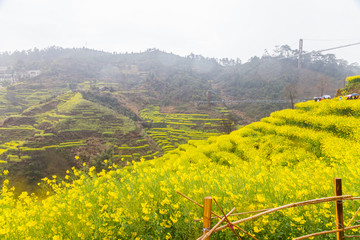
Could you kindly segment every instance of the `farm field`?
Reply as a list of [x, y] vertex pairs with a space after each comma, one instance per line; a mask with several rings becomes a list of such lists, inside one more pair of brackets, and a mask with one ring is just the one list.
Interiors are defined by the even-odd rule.
[[[82, 98], [80, 93], [67, 92], [48, 102], [43, 104], [33, 106], [25, 110], [22, 114], [12, 115], [4, 121], [3, 127], [0, 128], [1, 136], [3, 140], [2, 146], [9, 146], [9, 152], [17, 151], [23, 153], [34, 151], [43, 151], [49, 148], [55, 148], [83, 146], [86, 140], [78, 138], [85, 132], [110, 138], [117, 134], [126, 134], [135, 129], [134, 123], [124, 116], [118, 115], [111, 110], [95, 104]], [[69, 135], [66, 133], [71, 133], [75, 138], [68, 137], [66, 140], [57, 139], [62, 135]], [[5, 155], [6, 149], [3, 153], [4, 162], [10, 155]], [[23, 141], [24, 137], [28, 137], [28, 141]], [[9, 139], [13, 141], [7, 142], [3, 142]], [[16, 141], [20, 143], [16, 145]]]
[[44, 102], [65, 91], [65, 89], [58, 87], [53, 87], [49, 89], [45, 89], [45, 87], [42, 87], [37, 84], [31, 84], [17, 83], [12, 86], [8, 88], [4, 88], [0, 89], [0, 119], [1, 119], [7, 116], [19, 114], [26, 109], [34, 105], [38, 105], [40, 102]]
[[[118, 100], [122, 95], [119, 91], [114, 93], [97, 91], [68, 91], [58, 95], [46, 94], [40, 95], [41, 90], [28, 91], [22, 90], [24, 103], [16, 112], [10, 112], [4, 108], [12, 104], [0, 104], [4, 109], [2, 124], [0, 128], [0, 170], [13, 169], [12, 173], [17, 173], [10, 178], [24, 179], [20, 186], [34, 185], [42, 177], [55, 174], [63, 177], [65, 170], [73, 166], [80, 167], [83, 163], [100, 168], [105, 166], [102, 161], [106, 159], [121, 166], [129, 165], [133, 161], [147, 160], [161, 156], [165, 153], [174, 149], [190, 140], [206, 139], [211, 136], [216, 136], [221, 134], [223, 118], [212, 118], [207, 114], [167, 114], [159, 112], [159, 107], [152, 106], [141, 111], [142, 119]], [[227, 115], [229, 111], [223, 107], [216, 110], [219, 116]], [[142, 121], [151, 122], [152, 127], [144, 130], [141, 125]], [[27, 102], [31, 95], [38, 96], [34, 101]], [[33, 187], [23, 188], [17, 191], [27, 190], [33, 191]], [[139, 92], [128, 92], [127, 95], [134, 94], [138, 96]], [[18, 92], [24, 88], [17, 87], [14, 91]], [[10, 90], [3, 91], [6, 97]], [[78, 155], [80, 160], [73, 158]], [[102, 82], [96, 83], [101, 87]]]
[[147, 129], [147, 134], [156, 141], [165, 153], [175, 149], [180, 145], [185, 143], [189, 140], [201, 140], [206, 139], [212, 136], [217, 136], [221, 134], [220, 130], [223, 119], [221, 118], [215, 119], [211, 119], [208, 114], [178, 114], [174, 113], [170, 114], [166, 113], [160, 113], [160, 106], [150, 106], [140, 111], [140, 115], [145, 122], [149, 123], [151, 127]]
[[[360, 100], [342, 101], [336, 99], [327, 101], [298, 103], [295, 110], [285, 110], [272, 113], [270, 117], [244, 127], [228, 135], [214, 136], [204, 140], [192, 140], [174, 150], [167, 152], [164, 156], [153, 160], [128, 163], [129, 166], [122, 168], [118, 165], [105, 160], [106, 170], [97, 172], [95, 168], [84, 163], [81, 170], [73, 169], [67, 172], [64, 179], [60, 179], [56, 176], [45, 178], [39, 184], [44, 186], [41, 201], [38, 195], [23, 193], [15, 200], [9, 181], [5, 180], [1, 193], [0, 204], [0, 236], [5, 239], [15, 239], [19, 236], [30, 239], [195, 239], [202, 234], [202, 222], [193, 221], [202, 217], [202, 210], [176, 193], [178, 191], [201, 203], [205, 196], [211, 196], [217, 200], [226, 212], [236, 206], [236, 212], [244, 212], [275, 207], [291, 203], [324, 197], [333, 196], [333, 178], [343, 178], [343, 193], [359, 197], [360, 151], [358, 124]], [[335, 229], [334, 209], [333, 202], [289, 209], [275, 213], [239, 225], [258, 239], [289, 239], [316, 232]], [[359, 201], [344, 201], [344, 222], [348, 223], [360, 205]], [[234, 239], [233, 232], [226, 230], [214, 234], [210, 239]], [[359, 235], [358, 229], [346, 231], [346, 235]], [[316, 239], [334, 239], [334, 234], [316, 237]], [[246, 235], [239, 232], [243, 239], [251, 239]], [[238, 220], [241, 216], [233, 216], [230, 220]], [[2, 175], [6, 179], [8, 172], [3, 170]], [[212, 210], [220, 214], [214, 205]]]
[[[13, 113], [7, 116], [8, 112], [3, 114], [4, 118], [0, 130], [0, 169], [14, 169], [11, 179], [22, 179], [20, 185], [22, 189], [32, 191], [36, 188], [36, 182], [42, 177], [55, 174], [65, 176], [65, 170], [75, 166], [80, 167], [83, 162], [93, 165], [100, 166], [103, 157], [112, 157], [113, 162], [119, 162], [120, 165], [126, 165], [126, 162], [134, 160], [139, 161], [141, 156], [152, 158], [160, 153], [138, 132], [136, 124], [132, 119], [99, 103], [90, 101], [84, 98], [80, 92], [67, 91], [68, 92], [52, 97], [48, 101], [37, 99], [30, 107], [22, 106], [18, 113]], [[126, 144], [130, 146], [131, 150], [118, 149], [118, 145], [124, 148]], [[81, 161], [74, 159], [74, 156], [81, 156]], [[0, 106], [8, 106], [3, 104]]]

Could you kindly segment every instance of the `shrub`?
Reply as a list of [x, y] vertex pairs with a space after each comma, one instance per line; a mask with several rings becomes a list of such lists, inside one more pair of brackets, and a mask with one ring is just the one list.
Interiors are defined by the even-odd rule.
[[346, 80], [348, 84], [359, 83], [360, 81], [360, 75], [356, 75], [358, 76], [351, 76], [346, 78]]

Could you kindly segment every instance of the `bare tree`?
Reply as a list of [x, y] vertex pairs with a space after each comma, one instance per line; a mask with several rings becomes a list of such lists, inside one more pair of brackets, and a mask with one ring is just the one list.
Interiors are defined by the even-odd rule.
[[223, 116], [223, 117], [220, 123], [221, 129], [221, 131], [227, 134], [228, 134], [235, 130], [235, 126], [237, 122], [237, 119], [235, 115], [231, 114], [227, 116]]
[[298, 93], [298, 89], [297, 85], [293, 83], [290, 83], [284, 87], [286, 88], [284, 89], [287, 96], [289, 97], [291, 105], [291, 108], [294, 109], [294, 101]]
[[300, 76], [300, 72], [298, 71], [296, 71], [291, 74], [284, 76], [283, 77], [286, 84], [283, 91], [284, 91], [285, 96], [289, 98], [291, 104], [291, 108], [294, 109], [295, 99], [299, 93], [300, 92], [298, 84]]
[[318, 78], [318, 83], [317, 85], [320, 91], [320, 96], [323, 96], [324, 95], [324, 91], [325, 91], [329, 84], [329, 80], [326, 76], [322, 75], [321, 74]]

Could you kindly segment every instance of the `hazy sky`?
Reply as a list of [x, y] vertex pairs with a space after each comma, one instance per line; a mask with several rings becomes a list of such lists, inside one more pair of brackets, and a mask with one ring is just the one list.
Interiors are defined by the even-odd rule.
[[[0, 0], [0, 51], [28, 50], [36, 47], [42, 49], [50, 46], [73, 47], [84, 47], [113, 52], [136, 52], [143, 51], [149, 48], [156, 48], [183, 56], [193, 53], [208, 57], [223, 58], [239, 58], [244, 62], [254, 55], [262, 56], [266, 48], [271, 53], [276, 45], [288, 44], [294, 49], [298, 48], [299, 39], [304, 38], [304, 51], [319, 50], [344, 45], [351, 43], [360, 42], [360, 0], [213, 0], [103, 0], [99, 1], [91, 0]], [[353, 62], [360, 62], [360, 45], [332, 51], [338, 57]]]

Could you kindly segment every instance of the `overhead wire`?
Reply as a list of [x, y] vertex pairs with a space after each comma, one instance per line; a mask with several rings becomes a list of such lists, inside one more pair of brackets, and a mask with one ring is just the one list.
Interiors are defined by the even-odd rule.
[[304, 53], [301, 55], [306, 55], [316, 53], [321, 53], [321, 52], [333, 50], [347, 47], [358, 45], [360, 44], [360, 42], [356, 42], [356, 43], [349, 44], [335, 47], [330, 48], [316, 51], [308, 52], [309, 53]]
[[349, 39], [309, 39], [303, 38], [303, 40], [310, 41], [318, 41], [327, 42], [346, 41], [360, 41], [360, 39], [359, 38]]
[[[301, 54], [302, 56], [307, 55], [315, 54], [327, 51], [334, 50], [347, 47], [358, 45], [360, 45], [360, 42], [355, 42], [357, 43], [353, 43], [339, 46], [325, 49], [319, 50], [315, 50], [308, 52], [304, 52]], [[274, 58], [278, 60], [289, 59], [298, 58], [299, 54], [298, 52], [296, 55], [286, 57], [282, 57], [278, 58], [276, 57]], [[305, 38], [304, 40], [306, 40]]]

